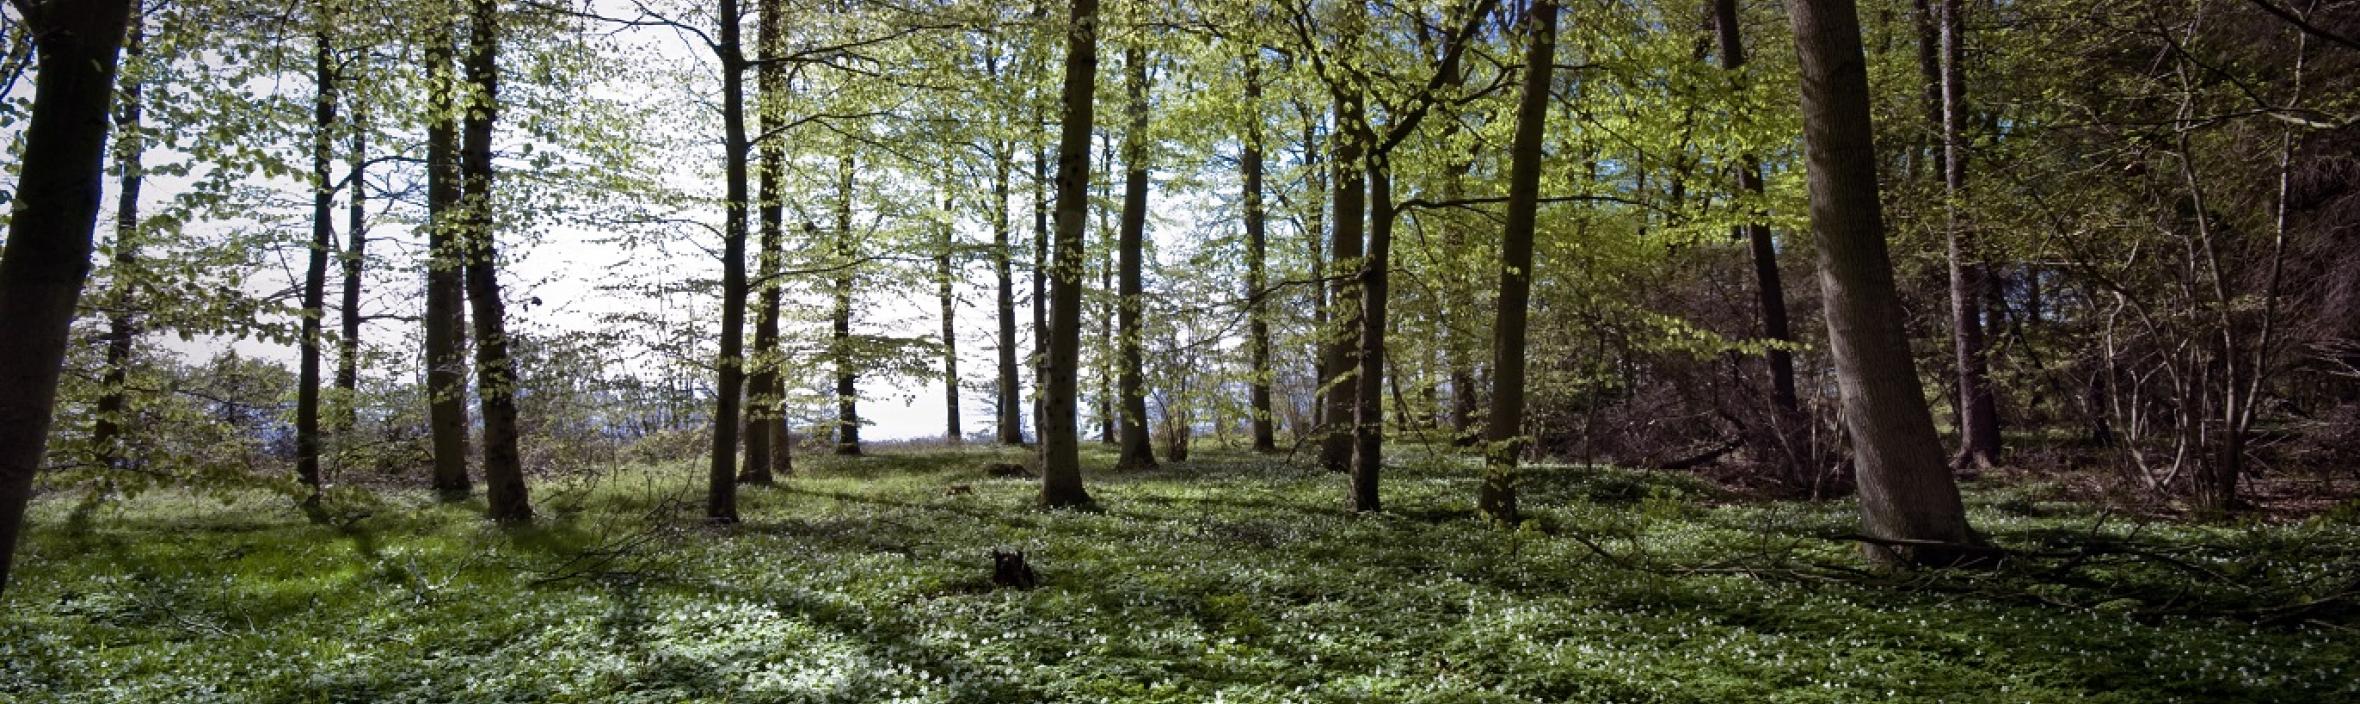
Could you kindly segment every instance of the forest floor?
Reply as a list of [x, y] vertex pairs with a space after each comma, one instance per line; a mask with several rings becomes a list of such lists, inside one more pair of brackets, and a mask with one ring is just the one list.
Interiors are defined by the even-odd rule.
[[[0, 700], [15, 702], [932, 702], [1311, 702], [2360, 701], [2359, 526], [2347, 515], [2263, 523], [2189, 523], [2125, 517], [2033, 483], [1970, 483], [1971, 520], [1997, 544], [2025, 553], [1995, 569], [1897, 574], [1868, 571], [1844, 536], [1855, 524], [1852, 504], [1737, 501], [1686, 475], [1559, 466], [1533, 467], [1523, 502], [1535, 520], [1510, 531], [1474, 519], [1472, 459], [1408, 447], [1386, 478], [1387, 513], [1357, 517], [1341, 509], [1344, 478], [1228, 451], [1152, 471], [1112, 473], [1110, 456], [1089, 456], [1097, 512], [1036, 511], [1031, 482], [987, 478], [985, 464], [1020, 458], [1013, 451], [936, 449], [887, 451], [865, 458], [803, 457], [795, 479], [742, 493], [743, 525], [702, 525], [700, 467], [681, 462], [535, 485], [539, 523], [505, 531], [480, 520], [481, 503], [435, 504], [422, 492], [352, 492], [339, 500], [337, 525], [312, 526], [282, 498], [267, 494], [156, 492], [82, 511], [70, 496], [40, 500], [14, 585], [0, 604]], [[1024, 549], [1043, 581], [1035, 590], [992, 587], [992, 548]]]

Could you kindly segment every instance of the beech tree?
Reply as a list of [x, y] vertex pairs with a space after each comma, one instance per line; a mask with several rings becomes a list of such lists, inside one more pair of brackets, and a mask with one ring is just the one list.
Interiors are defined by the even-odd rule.
[[1049, 342], [1044, 422], [1041, 431], [1041, 505], [1055, 508], [1087, 506], [1092, 500], [1083, 486], [1080, 468], [1077, 404], [1084, 248], [1090, 178], [1089, 143], [1093, 122], [1097, 68], [1098, 0], [1072, 0], [1067, 26], [1057, 151], [1055, 231], [1050, 272], [1052, 297], [1049, 329], [1041, 332]]

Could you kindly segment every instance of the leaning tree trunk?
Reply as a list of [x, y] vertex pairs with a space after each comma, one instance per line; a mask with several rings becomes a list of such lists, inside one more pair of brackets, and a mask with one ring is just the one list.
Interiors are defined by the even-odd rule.
[[1854, 443], [1864, 532], [1877, 540], [1924, 541], [1939, 545], [1870, 545], [1867, 550], [1872, 561], [1896, 564], [1949, 564], [1974, 553], [1944, 545], [1966, 545], [1978, 540], [1966, 523], [1961, 499], [1943, 457], [1909, 348], [1884, 235], [1865, 65], [1855, 4], [1852, 0], [1793, 0], [1789, 9], [1798, 52], [1810, 203], [1831, 352], [1841, 392], [1843, 417]]
[[1263, 196], [1264, 184], [1263, 122], [1261, 108], [1260, 58], [1258, 49], [1245, 57], [1246, 124], [1240, 163], [1243, 186], [1243, 221], [1247, 242], [1246, 281], [1250, 402], [1252, 450], [1259, 453], [1276, 453], [1277, 449], [1273, 418], [1272, 380], [1267, 273], [1267, 223]]
[[0, 589], [6, 585], [35, 474], [44, 456], [72, 318], [91, 266], [94, 226], [100, 206], [104, 152], [117, 62], [129, 15], [129, 0], [88, 0], [76, 3], [43, 4], [20, 16], [35, 44], [38, 75], [29, 122], [21, 136], [23, 148], [5, 248], [0, 254], [0, 329], [8, 332], [0, 337]]
[[1499, 272], [1499, 290], [1494, 328], [1493, 387], [1486, 436], [1486, 465], [1478, 493], [1478, 508], [1489, 518], [1513, 524], [1518, 518], [1516, 472], [1523, 444], [1522, 425], [1526, 387], [1526, 350], [1533, 254], [1549, 94], [1551, 84], [1558, 9], [1553, 0], [1537, 0], [1526, 19], [1529, 34], [1524, 74], [1511, 148], [1509, 192]]
[[113, 276], [105, 305], [108, 323], [101, 397], [96, 401], [90, 443], [93, 460], [101, 469], [120, 469], [126, 454], [119, 444], [123, 425], [130, 410], [128, 395], [129, 370], [138, 333], [136, 316], [133, 311], [141, 240], [139, 199], [142, 191], [145, 136], [141, 134], [143, 79], [136, 64], [144, 49], [144, 15], [134, 12], [129, 20], [129, 31], [122, 51], [128, 62], [134, 62], [133, 74], [121, 83], [116, 119], [115, 153], [118, 171], [117, 211], [110, 267]]
[[758, 122], [762, 143], [754, 147], [758, 154], [760, 248], [757, 287], [759, 292], [751, 374], [747, 384], [755, 399], [748, 405], [744, 457], [738, 479], [746, 484], [769, 484], [792, 471], [790, 447], [784, 409], [783, 361], [779, 350], [779, 319], [782, 302], [781, 273], [784, 242], [784, 148], [779, 140], [787, 75], [778, 55], [784, 41], [784, 0], [759, 0], [757, 50], [761, 63], [756, 70]]
[[1149, 192], [1147, 79], [1146, 50], [1135, 46], [1126, 52], [1130, 122], [1124, 138], [1123, 153], [1127, 165], [1118, 246], [1117, 346], [1119, 364], [1116, 401], [1120, 409], [1120, 447], [1117, 468], [1144, 469], [1156, 467], [1148, 423], [1143, 371], [1142, 273], [1146, 211]]
[[720, 41], [717, 46], [721, 66], [725, 169], [725, 218], [722, 259], [722, 304], [719, 347], [716, 362], [715, 412], [712, 420], [706, 521], [719, 524], [737, 523], [736, 484], [738, 437], [744, 380], [744, 321], [749, 289], [745, 267], [749, 195], [748, 160], [751, 155], [746, 129], [743, 78], [747, 65], [741, 42], [742, 13], [738, 0], [719, 0]]
[[329, 254], [334, 248], [333, 238], [334, 194], [330, 170], [334, 147], [333, 129], [337, 110], [334, 68], [326, 3], [315, 4], [317, 29], [314, 35], [315, 100], [313, 108], [312, 163], [313, 195], [312, 228], [302, 289], [296, 421], [297, 477], [307, 493], [301, 504], [314, 523], [326, 520], [319, 508], [323, 486], [321, 462], [321, 362], [325, 289]]
[[1053, 286], [1045, 417], [1041, 431], [1042, 505], [1049, 507], [1085, 506], [1091, 503], [1080, 473], [1077, 402], [1085, 227], [1089, 202], [1089, 147], [1093, 118], [1094, 83], [1097, 70], [1097, 0], [1073, 0], [1067, 33], [1068, 47], [1062, 87], [1062, 115], [1057, 153], [1056, 200], [1056, 234], [1052, 272]]
[[446, 501], [463, 500], [473, 493], [467, 469], [466, 363], [462, 349], [466, 320], [462, 278], [464, 257], [454, 220], [460, 212], [461, 192], [458, 164], [457, 84], [453, 69], [453, 8], [445, 1], [430, 6], [433, 13], [424, 54], [431, 98], [426, 142], [428, 267], [424, 316], [424, 337], [430, 441], [433, 455], [433, 486], [437, 496]]
[[483, 425], [482, 448], [488, 515], [498, 522], [511, 523], [530, 521], [532, 514], [518, 450], [517, 416], [514, 401], [516, 378], [508, 350], [504, 305], [500, 293], [492, 200], [494, 183], [492, 143], [498, 102], [496, 56], [499, 34], [496, 0], [471, 0], [470, 47], [464, 65], [467, 80], [473, 87], [462, 127], [462, 245], [468, 252], [465, 275], [476, 341], [476, 372], [480, 413]]
[[849, 152], [839, 157], [837, 218], [835, 248], [840, 269], [834, 281], [832, 325], [832, 354], [835, 367], [838, 417], [836, 455], [855, 456], [862, 454], [859, 432], [860, 424], [857, 406], [857, 374], [854, 369], [851, 332], [852, 296], [856, 279], [856, 240], [852, 230], [852, 211], [854, 160]]
[[1939, 0], [1941, 59], [1940, 63], [1941, 129], [1949, 281], [1957, 371], [1960, 447], [1954, 466], [1985, 469], [1996, 463], [2002, 448], [1993, 389], [1988, 376], [1988, 352], [1982, 308], [1986, 270], [1960, 207], [1966, 195], [1965, 145], [1962, 134], [1968, 117], [1963, 92], [1963, 10], [1961, 0]]
[[[1791, 352], [1781, 345], [1764, 352], [1771, 389], [1773, 430], [1771, 436], [1779, 445], [1783, 477], [1792, 484], [1804, 481], [1808, 466], [1798, 451], [1803, 430]], [[1793, 342], [1773, 234], [1767, 224], [1756, 220], [1737, 226], [1735, 234], [1749, 243], [1757, 284], [1756, 297], [1762, 336], [1777, 343]], [[1736, 0], [1714, 0], [1714, 17], [1723, 69], [1736, 73], [1746, 62]], [[1759, 161], [1751, 153], [1741, 157], [1737, 174], [1739, 189], [1752, 198], [1760, 199], [1765, 191]]]

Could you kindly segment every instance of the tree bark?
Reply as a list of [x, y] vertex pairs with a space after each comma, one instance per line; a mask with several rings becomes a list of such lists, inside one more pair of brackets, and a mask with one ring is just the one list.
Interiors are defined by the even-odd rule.
[[1549, 94], [1552, 80], [1558, 8], [1553, 0], [1537, 0], [1526, 17], [1527, 55], [1512, 143], [1508, 202], [1503, 237], [1493, 345], [1493, 385], [1486, 437], [1486, 464], [1478, 494], [1478, 508], [1490, 519], [1512, 524], [1520, 518], [1517, 500], [1516, 473], [1524, 440], [1522, 430], [1526, 373], [1526, 347], [1534, 244]]
[[302, 289], [296, 422], [297, 478], [308, 493], [301, 504], [314, 523], [326, 520], [319, 508], [323, 486], [321, 461], [322, 339], [328, 257], [334, 249], [334, 191], [330, 172], [334, 148], [333, 130], [338, 107], [330, 30], [333, 22], [327, 2], [315, 3], [314, 62], [315, 95], [312, 130], [312, 228]]
[[340, 328], [338, 343], [339, 358], [335, 381], [339, 396], [335, 405], [336, 416], [332, 429], [339, 434], [350, 432], [357, 424], [358, 382], [362, 319], [361, 304], [367, 240], [365, 183], [367, 152], [367, 119], [360, 102], [356, 97], [351, 117], [349, 191], [347, 195], [347, 229], [346, 246], [341, 255]]
[[858, 245], [852, 230], [852, 211], [854, 159], [848, 151], [839, 157], [838, 170], [839, 200], [837, 204], [836, 253], [842, 268], [834, 282], [834, 303], [832, 319], [832, 352], [836, 369], [837, 421], [837, 440], [834, 453], [844, 456], [862, 455], [859, 432], [860, 424], [857, 406], [857, 375], [852, 354], [851, 321], [853, 288], [857, 279], [854, 268]]
[[1045, 421], [1041, 430], [1042, 505], [1051, 508], [1087, 506], [1091, 503], [1080, 473], [1077, 403], [1084, 234], [1089, 203], [1089, 142], [1092, 129], [1095, 75], [1097, 71], [1097, 0], [1073, 0], [1067, 31], [1068, 46], [1062, 86], [1062, 114], [1057, 161], [1056, 235], [1052, 273], [1053, 283]]
[[1264, 201], [1264, 172], [1262, 95], [1259, 49], [1244, 58], [1246, 108], [1248, 113], [1240, 161], [1244, 228], [1246, 236], [1246, 292], [1248, 309], [1249, 405], [1252, 450], [1259, 453], [1277, 453], [1271, 383], [1270, 338], [1267, 272], [1267, 220]]
[[996, 438], [1003, 445], [1020, 446], [1024, 443], [1022, 401], [1019, 375], [1016, 306], [1015, 300], [1010, 201], [1013, 146], [1004, 140], [994, 143], [993, 203], [992, 212], [994, 237], [993, 262], [997, 287], [995, 299], [998, 320]]
[[44, 457], [71, 321], [91, 266], [94, 226], [100, 206], [104, 153], [119, 50], [125, 38], [129, 0], [88, 0], [76, 3], [41, 4], [20, 16], [36, 47], [37, 74], [30, 120], [22, 134], [23, 146], [5, 250], [0, 252], [0, 329], [9, 332], [0, 336], [0, 589], [6, 586], [34, 477]]
[[784, 386], [779, 347], [779, 321], [782, 298], [780, 275], [784, 243], [784, 148], [775, 132], [781, 127], [783, 103], [787, 91], [785, 67], [778, 59], [784, 36], [783, 0], [760, 0], [757, 6], [757, 106], [759, 133], [767, 137], [758, 145], [749, 145], [758, 153], [758, 211], [760, 234], [757, 272], [759, 297], [748, 387], [754, 396], [747, 410], [745, 454], [738, 478], [743, 483], [766, 485], [793, 471], [784, 415]]
[[747, 65], [741, 41], [742, 10], [738, 0], [719, 0], [719, 56], [722, 83], [725, 166], [725, 217], [722, 259], [722, 304], [708, 483], [706, 521], [719, 524], [737, 523], [736, 480], [742, 394], [744, 390], [744, 321], [749, 292], [745, 262], [748, 235], [749, 161], [751, 154], [745, 119], [744, 75]]
[[1352, 433], [1353, 448], [1350, 484], [1351, 506], [1354, 511], [1371, 512], [1382, 510], [1379, 486], [1382, 463], [1384, 389], [1391, 236], [1394, 217], [1389, 157], [1380, 152], [1367, 159], [1366, 175], [1370, 221], [1366, 254], [1357, 273], [1362, 301], [1357, 353], [1358, 375], [1352, 380], [1356, 386]]
[[[1332, 472], [1349, 470], [1354, 444], [1351, 424], [1357, 405], [1358, 387], [1348, 376], [1358, 368], [1355, 333], [1361, 325], [1358, 277], [1337, 275], [1331, 283], [1328, 311], [1330, 327], [1322, 330], [1325, 339], [1323, 355], [1325, 371], [1333, 377], [1320, 379], [1324, 390], [1323, 435], [1320, 454], [1320, 464]], [[1366, 223], [1366, 182], [1362, 169], [1364, 146], [1356, 130], [1337, 129], [1330, 164], [1334, 172], [1330, 256], [1331, 271], [1358, 271]], [[1365, 123], [1361, 94], [1356, 90], [1343, 90], [1336, 97], [1338, 123], [1356, 125]]]
[[946, 219], [941, 225], [941, 235], [936, 259], [938, 292], [941, 317], [946, 414], [945, 441], [954, 445], [961, 443], [964, 435], [960, 415], [959, 377], [957, 370], [957, 345], [954, 286], [955, 272], [953, 252], [956, 246], [955, 225], [950, 219], [955, 203], [946, 193], [943, 204]]
[[2001, 438], [1993, 390], [1988, 377], [1988, 354], [1982, 304], [1987, 273], [1960, 206], [1966, 196], [1966, 154], [1963, 133], [1968, 118], [1964, 95], [1963, 8], [1960, 0], [1939, 0], [1941, 59], [1940, 63], [1941, 129], [1949, 283], [1957, 370], [1960, 449], [1953, 466], [1968, 468], [1989, 468], [2000, 458]]
[[[1756, 297], [1762, 337], [1780, 343], [1791, 343], [1793, 339], [1773, 234], [1768, 225], [1758, 219], [1736, 227], [1736, 235], [1749, 243], [1757, 286]], [[1783, 347], [1773, 347], [1764, 353], [1771, 388], [1773, 435], [1779, 443], [1781, 473], [1788, 482], [1802, 482], [1807, 468], [1795, 451], [1802, 425], [1791, 352]], [[1714, 0], [1714, 19], [1723, 69], [1737, 73], [1746, 62], [1737, 0]], [[1765, 191], [1759, 160], [1750, 153], [1742, 156], [1737, 176], [1740, 191], [1759, 200]]]
[[457, 78], [452, 70], [454, 21], [448, 1], [430, 5], [434, 18], [428, 31], [425, 57], [431, 104], [427, 125], [428, 261], [424, 330], [430, 442], [433, 455], [433, 487], [438, 498], [447, 501], [464, 500], [473, 492], [467, 469], [466, 363], [462, 349], [466, 322], [463, 289], [463, 266], [466, 256], [456, 235], [462, 195], [458, 170]]
[[1146, 211], [1149, 191], [1147, 52], [1136, 45], [1126, 51], [1129, 124], [1124, 138], [1123, 153], [1127, 165], [1118, 244], [1118, 360], [1117, 403], [1120, 409], [1120, 446], [1117, 467], [1123, 469], [1147, 469], [1157, 467], [1148, 425], [1143, 370], [1142, 276]]
[[[1959, 494], [1943, 458], [1910, 352], [1886, 244], [1880, 204], [1866, 70], [1855, 4], [1852, 0], [1793, 0], [1789, 13], [1797, 46], [1811, 211], [1831, 352], [1837, 370], [1844, 420], [1854, 441], [1864, 532], [1875, 538], [1967, 544], [1977, 539], [1967, 524]], [[1967, 551], [1920, 546], [1867, 545], [1870, 559], [1891, 564], [1949, 564], [1971, 556]]]
[[1048, 376], [1050, 327], [1048, 283], [1051, 263], [1049, 246], [1050, 236], [1047, 185], [1051, 177], [1047, 164], [1047, 149], [1036, 146], [1034, 152], [1033, 197], [1034, 223], [1032, 289], [1033, 356], [1032, 361], [1034, 385], [1032, 406], [1036, 436], [1045, 431], [1047, 407], [1045, 392]]
[[[146, 140], [141, 132], [143, 77], [135, 74], [121, 83], [115, 120], [115, 153], [119, 175], [114, 240], [110, 266], [113, 277], [105, 306], [108, 323], [101, 396], [95, 405], [95, 417], [90, 438], [92, 457], [101, 468], [120, 469], [127, 457], [120, 443], [121, 429], [129, 414], [128, 377], [139, 325], [134, 311], [141, 241], [140, 200], [143, 182], [143, 159]], [[128, 21], [129, 29], [122, 51], [126, 61], [135, 63], [144, 50], [144, 15], [135, 10]]]
[[467, 80], [474, 87], [462, 123], [461, 175], [463, 232], [461, 236], [468, 251], [465, 275], [474, 328], [479, 406], [483, 427], [482, 448], [488, 515], [501, 523], [529, 522], [532, 512], [520, 460], [514, 392], [517, 384], [509, 352], [504, 308], [497, 277], [497, 252], [492, 202], [494, 179], [492, 144], [498, 103], [497, 53], [499, 36], [497, 0], [471, 0], [470, 46], [464, 64]]

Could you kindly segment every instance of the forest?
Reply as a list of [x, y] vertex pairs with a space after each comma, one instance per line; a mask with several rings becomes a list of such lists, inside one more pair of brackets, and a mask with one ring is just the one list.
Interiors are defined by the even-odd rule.
[[2360, 702], [2360, 0], [9, 0], [0, 12], [0, 197], [8, 201], [0, 275], [0, 702]]

